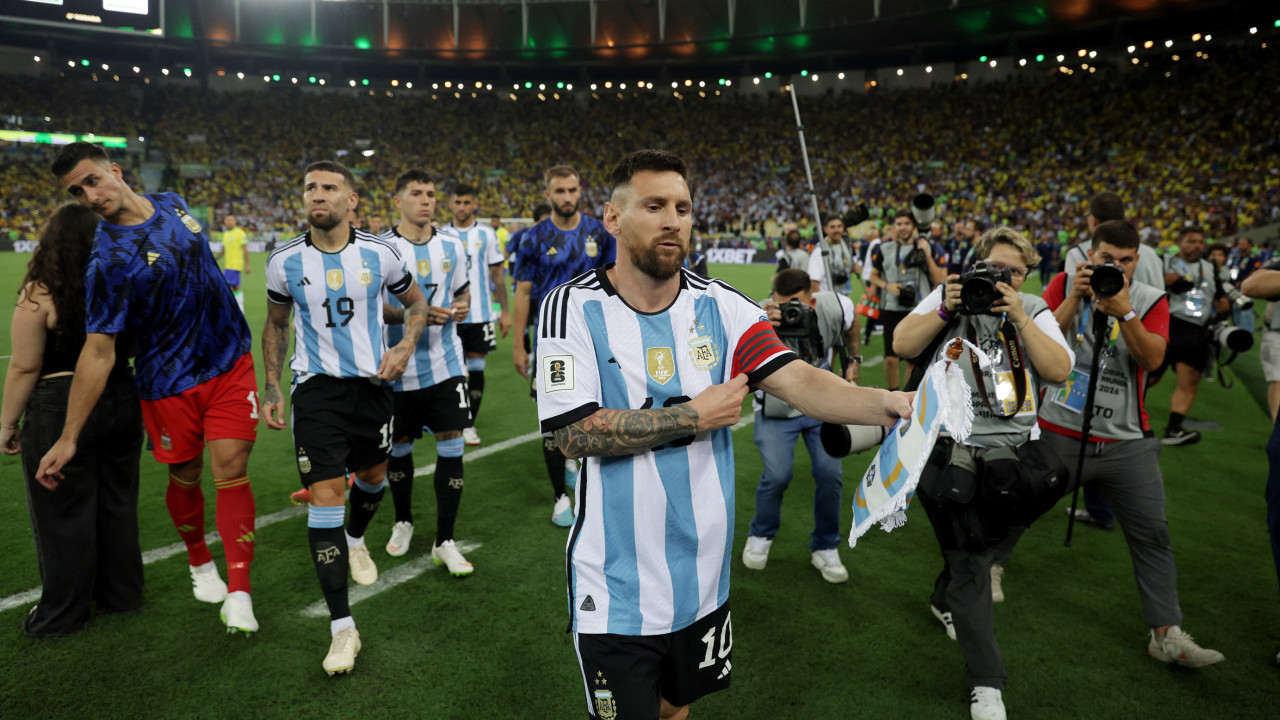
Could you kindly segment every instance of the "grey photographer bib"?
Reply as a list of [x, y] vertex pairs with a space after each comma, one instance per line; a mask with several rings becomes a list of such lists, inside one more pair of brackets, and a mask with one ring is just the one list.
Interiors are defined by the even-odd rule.
[[[819, 333], [823, 343], [825, 359], [820, 369], [830, 369], [832, 362], [831, 358], [833, 349], [841, 347], [845, 322], [845, 312], [838, 296], [834, 293], [823, 291], [814, 294], [816, 316]], [[789, 419], [802, 416], [803, 414], [775, 396], [760, 391], [755, 394], [764, 416], [773, 419]]]
[[[967, 350], [961, 355], [959, 363], [971, 392], [974, 413], [971, 435], [965, 444], [982, 447], [1014, 447], [1025, 443], [1037, 421], [1038, 399], [1040, 395], [1041, 379], [1027, 356], [1020, 334], [1014, 341], [1022, 354], [1026, 389], [1019, 402], [1016, 396], [1012, 365], [1001, 332], [1001, 315], [964, 316], [947, 338], [968, 338], [971, 328], [979, 346], [992, 361], [992, 367], [984, 371], [983, 384], [987, 397], [984, 403], [982, 388], [976, 380], [972, 361]], [[1024, 311], [1033, 320], [1038, 313], [1050, 311], [1047, 304], [1038, 296], [1019, 292]], [[940, 346], [937, 360], [945, 352], [947, 341]], [[992, 410], [1011, 417], [1004, 419], [996, 417]]]
[[1164, 263], [1165, 273], [1177, 273], [1179, 277], [1193, 283], [1194, 287], [1182, 293], [1169, 292], [1170, 315], [1179, 319], [1201, 326], [1207, 326], [1214, 313], [1212, 305], [1215, 292], [1215, 269], [1211, 262], [1203, 259], [1189, 263], [1178, 257], [1166, 257]]
[[[1116, 441], [1143, 438], [1141, 389], [1139, 385], [1137, 363], [1130, 357], [1117, 318], [1108, 318], [1107, 340], [1101, 363], [1091, 423], [1091, 435]], [[1075, 365], [1066, 383], [1047, 386], [1039, 417], [1056, 426], [1079, 432], [1082, 427], [1083, 415], [1094, 350], [1093, 306], [1082, 303], [1064, 335], [1075, 354]], [[1129, 291], [1131, 303], [1140, 321], [1165, 294], [1156, 289], [1141, 283], [1131, 283]]]
[[916, 291], [916, 301], [905, 305], [896, 294], [885, 292], [883, 310], [903, 312], [912, 310], [933, 288], [925, 268], [905, 268], [902, 263], [914, 248], [914, 238], [913, 244], [906, 246], [896, 240], [880, 244], [883, 261], [884, 276], [887, 283], [898, 283], [905, 287], [914, 287]]

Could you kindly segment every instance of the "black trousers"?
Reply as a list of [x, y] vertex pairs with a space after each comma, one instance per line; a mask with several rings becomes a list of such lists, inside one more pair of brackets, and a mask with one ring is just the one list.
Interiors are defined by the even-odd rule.
[[74, 458], [61, 470], [65, 477], [52, 492], [34, 481], [41, 459], [59, 438], [66, 415], [71, 376], [39, 380], [29, 400], [20, 437], [29, 509], [42, 586], [40, 602], [24, 620], [23, 629], [28, 636], [47, 637], [67, 635], [78, 631], [88, 619], [92, 600], [101, 612], [122, 613], [138, 610], [142, 602], [143, 572], [138, 533], [139, 464], [143, 440], [141, 412], [136, 384], [131, 375], [110, 380], [81, 433]]

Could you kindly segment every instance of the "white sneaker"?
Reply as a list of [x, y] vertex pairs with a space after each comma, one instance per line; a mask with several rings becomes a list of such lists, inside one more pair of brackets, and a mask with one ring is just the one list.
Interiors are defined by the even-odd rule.
[[743, 552], [742, 559], [743, 564], [749, 569], [762, 570], [766, 567], [769, 551], [773, 540], [756, 536], [748, 536]]
[[559, 527], [570, 527], [573, 523], [573, 515], [571, 503], [568, 495], [561, 495], [556, 501], [553, 509], [552, 522]]
[[828, 582], [837, 584], [846, 582], [849, 578], [847, 570], [840, 560], [837, 549], [833, 548], [812, 552], [811, 561], [814, 567], [820, 570], [823, 578]]
[[349, 546], [349, 562], [352, 579], [358, 584], [367, 586], [375, 583], [378, 578], [378, 572], [366, 544], [362, 544]]
[[1004, 566], [997, 564], [993, 564], [990, 570], [991, 592], [993, 602], [1003, 602], [1005, 598], [1002, 587], [1002, 580], [1004, 572]]
[[212, 561], [200, 566], [188, 566], [192, 580], [194, 597], [199, 601], [209, 603], [216, 603], [224, 601], [227, 597], [227, 587], [224, 581], [220, 578], [216, 564]]
[[930, 608], [932, 613], [943, 625], [947, 635], [951, 640], [956, 640], [956, 633], [951, 612], [943, 612], [935, 606], [931, 604]]
[[971, 689], [971, 697], [970, 714], [972, 720], [1006, 720], [1006, 713], [1002, 698], [1002, 693], [999, 689], [983, 686], [978, 686]]
[[347, 628], [340, 631], [333, 636], [330, 648], [322, 664], [323, 669], [330, 676], [339, 673], [346, 673], [353, 669], [356, 656], [362, 647], [358, 631], [353, 628]]
[[463, 428], [463, 437], [464, 441], [467, 446], [476, 446], [481, 444], [481, 440], [474, 427]]
[[466, 576], [474, 572], [474, 567], [461, 553], [453, 540], [448, 540], [438, 545], [433, 544], [432, 553], [433, 562], [437, 565], [446, 565], [450, 574], [456, 577]]
[[406, 554], [409, 548], [414, 528], [413, 523], [402, 521], [394, 523], [391, 537], [386, 546], [386, 550], [388, 554], [394, 557], [402, 556]]
[[1225, 660], [1224, 655], [1218, 651], [1204, 648], [1195, 643], [1193, 639], [1178, 626], [1171, 626], [1163, 639], [1155, 640], [1154, 631], [1151, 631], [1148, 651], [1151, 656], [1165, 663], [1176, 663], [1184, 667], [1195, 668], [1204, 667]]
[[229, 593], [220, 610], [220, 617], [227, 629], [228, 633], [241, 632], [248, 634], [258, 631], [259, 625], [254, 615], [251, 597], [247, 592], [241, 591]]

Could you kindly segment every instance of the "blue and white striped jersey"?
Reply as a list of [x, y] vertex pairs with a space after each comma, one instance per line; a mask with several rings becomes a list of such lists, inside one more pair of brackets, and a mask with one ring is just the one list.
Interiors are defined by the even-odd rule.
[[338, 378], [375, 377], [387, 346], [382, 315], [382, 293], [384, 288], [394, 294], [404, 294], [414, 281], [407, 262], [393, 244], [352, 227], [347, 245], [337, 253], [326, 253], [312, 245], [310, 231], [281, 245], [269, 256], [266, 269], [268, 298], [273, 304], [294, 304], [295, 351], [290, 363], [295, 387], [317, 374]]
[[[408, 261], [424, 297], [430, 305], [448, 307], [456, 295], [468, 289], [467, 255], [461, 240], [446, 230], [435, 230], [429, 240], [419, 245], [403, 237], [394, 227], [383, 232], [379, 237], [392, 243]], [[465, 372], [462, 348], [455, 323], [451, 318], [445, 325], [429, 325], [424, 329], [403, 375], [392, 383], [393, 390], [398, 392], [430, 387], [450, 378], [463, 376]], [[404, 338], [403, 324], [387, 324], [388, 345], [394, 345]], [[392, 307], [404, 307], [394, 295], [386, 291], [384, 301]]]
[[471, 263], [470, 271], [471, 295], [470, 311], [464, 323], [471, 324], [492, 322], [498, 320], [498, 314], [493, 311], [493, 294], [491, 288], [489, 271], [491, 266], [502, 264], [505, 259], [494, 229], [490, 226], [473, 220], [473, 225], [465, 229], [458, 228], [451, 222], [441, 228], [459, 237], [465, 246]]
[[[731, 431], [727, 428], [683, 438], [631, 456], [587, 457], [577, 488], [578, 514], [567, 546], [569, 599], [573, 630], [582, 633], [656, 635], [679, 631], [719, 608], [728, 598], [734, 523], [734, 466]], [[682, 271], [680, 292], [672, 305], [661, 313], [641, 314], [629, 307], [616, 292], [603, 267], [584, 274], [553, 290], [542, 304], [538, 326], [537, 404], [542, 431], [546, 436], [603, 408], [634, 409], [662, 408], [689, 401], [708, 388], [744, 372], [753, 386], [796, 357], [778, 338], [759, 305], [726, 284]]]

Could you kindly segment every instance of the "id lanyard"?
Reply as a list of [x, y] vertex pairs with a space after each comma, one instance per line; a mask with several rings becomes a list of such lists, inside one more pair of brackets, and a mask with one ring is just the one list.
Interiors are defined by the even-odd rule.
[[[1203, 316], [1205, 311], [1205, 295], [1202, 287], [1204, 282], [1204, 266], [1198, 262], [1199, 277], [1195, 282], [1195, 286], [1186, 292], [1184, 299], [1185, 310], [1190, 317], [1199, 318]], [[1181, 258], [1175, 258], [1183, 269], [1182, 276], [1188, 281], [1192, 281], [1189, 268], [1185, 260]]]
[[[1116, 347], [1119, 335], [1118, 326], [1113, 324], [1113, 318], [1107, 316], [1108, 327], [1106, 348], [1102, 350], [1105, 357], [1115, 357]], [[1077, 348], [1083, 344], [1088, 323], [1092, 313], [1091, 301], [1086, 299], [1083, 304], [1083, 312], [1080, 318], [1076, 335]]]
[[[981, 369], [979, 360], [974, 352], [970, 350], [970, 356], [973, 374], [983, 404], [992, 415], [1002, 420], [1010, 420], [1017, 415], [1026, 396], [1027, 379], [1025, 369], [1024, 357], [1016, 329], [1008, 319], [1007, 314], [1002, 314], [999, 333], [1003, 349], [1008, 358], [1013, 377], [1014, 387], [1014, 407], [1013, 412], [1006, 414], [993, 408], [985, 384], [985, 375]], [[967, 326], [967, 338], [974, 347], [978, 346], [975, 326], [971, 321]], [[1000, 385], [997, 381], [997, 401], [1003, 403], [1006, 399], [1000, 396]], [[992, 362], [993, 373], [999, 361]]]

